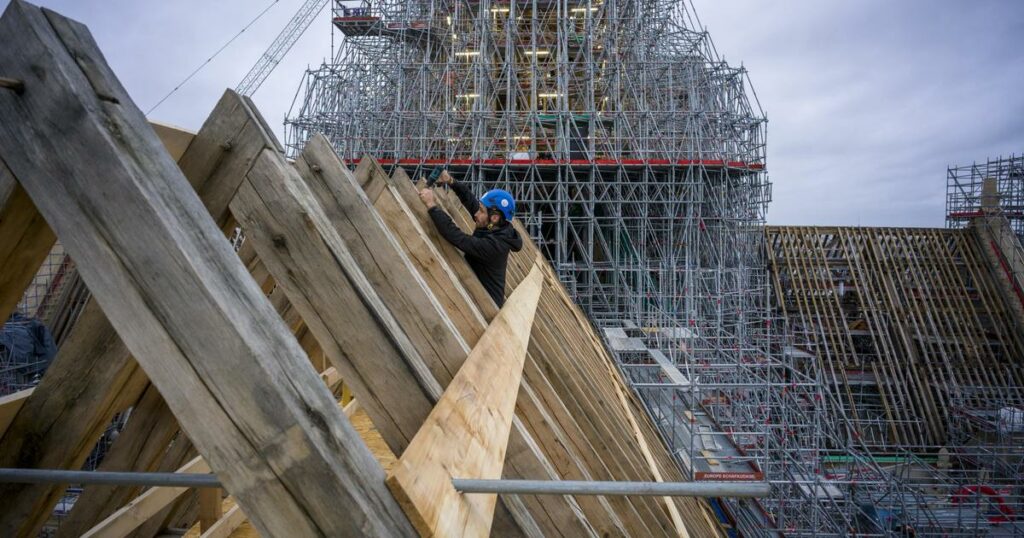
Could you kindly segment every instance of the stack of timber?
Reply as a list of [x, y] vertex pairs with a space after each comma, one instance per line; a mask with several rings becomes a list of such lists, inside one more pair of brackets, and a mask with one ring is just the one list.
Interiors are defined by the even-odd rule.
[[[1024, 403], [1024, 328], [1012, 308], [1021, 299], [1010, 292], [1008, 276], [985, 256], [994, 243], [983, 239], [976, 227], [960, 230], [913, 228], [811, 227], [770, 227], [766, 228], [766, 240], [777, 302], [797, 336], [797, 345], [816, 356], [830, 386], [863, 440], [875, 446], [940, 446], [947, 442], [949, 418], [971, 409]], [[877, 412], [866, 409], [865, 386], [876, 388], [881, 405], [881, 422], [872, 416]]]
[[[703, 500], [638, 497], [436, 495], [493, 507], [493, 518], [478, 513], [453, 528], [407, 478], [435, 464], [460, 478], [485, 478], [675, 481], [683, 477], [584, 314], [571, 301], [532, 243], [510, 259], [508, 303], [499, 311], [460, 254], [437, 235], [410, 179], [400, 170], [389, 176], [369, 157], [350, 171], [322, 136], [311, 139], [302, 155], [290, 162], [251, 102], [228, 90], [197, 134], [148, 123], [110, 70], [85, 26], [17, 0], [0, 17], [0, 76], [20, 83], [0, 92], [0, 313], [8, 315], [58, 238], [92, 295], [38, 387], [0, 402], [10, 421], [0, 423], [0, 467], [79, 469], [112, 417], [128, 412], [127, 424], [101, 465], [101, 470], [214, 472], [230, 498], [223, 506], [219, 491], [177, 488], [87, 487], [57, 533], [63, 536], [152, 536], [199, 522], [203, 536], [229, 536], [246, 520], [264, 536], [403, 536], [454, 529], [505, 536], [711, 536], [722, 532]], [[65, 488], [46, 484], [0, 484], [0, 535], [36, 536]], [[469, 227], [469, 216], [443, 192], [440, 197], [458, 222]], [[488, 398], [461, 398], [452, 408], [449, 386]], [[436, 458], [449, 447], [467, 456], [445, 465]], [[423, 442], [435, 427], [459, 433]], [[338, 403], [354, 397], [344, 413]]]

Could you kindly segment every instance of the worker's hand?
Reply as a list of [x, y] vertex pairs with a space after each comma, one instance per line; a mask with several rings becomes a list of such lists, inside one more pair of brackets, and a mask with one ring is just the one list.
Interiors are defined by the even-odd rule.
[[424, 205], [429, 209], [436, 207], [436, 203], [433, 191], [428, 188], [424, 188], [419, 191], [419, 196]]
[[436, 183], [442, 185], [449, 185], [454, 182], [453, 178], [452, 178], [445, 169], [440, 175]]

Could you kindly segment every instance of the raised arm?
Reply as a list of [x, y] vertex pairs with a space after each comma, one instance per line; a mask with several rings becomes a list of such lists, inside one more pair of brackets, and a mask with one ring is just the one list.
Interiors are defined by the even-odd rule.
[[457, 195], [462, 204], [471, 215], [474, 215], [478, 210], [480, 202], [465, 183], [457, 182], [453, 181], [447, 183]]
[[469, 235], [463, 232], [455, 225], [450, 216], [439, 207], [435, 206], [428, 209], [428, 213], [442, 237], [464, 253], [480, 258], [502, 255], [502, 251], [495, 239], [491, 238], [480, 238]]

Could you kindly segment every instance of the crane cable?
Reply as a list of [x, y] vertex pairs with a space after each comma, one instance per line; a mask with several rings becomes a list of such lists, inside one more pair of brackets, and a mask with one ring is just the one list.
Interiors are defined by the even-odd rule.
[[233, 42], [254, 24], [276, 4], [281, 0], [272, 0], [270, 4], [265, 8], [253, 19], [236, 34], [186, 77], [145, 113], [147, 116], [155, 110], [214, 59]]

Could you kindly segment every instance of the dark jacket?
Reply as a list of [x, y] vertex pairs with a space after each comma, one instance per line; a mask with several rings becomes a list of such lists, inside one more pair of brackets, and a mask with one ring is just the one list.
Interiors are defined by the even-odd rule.
[[[465, 234], [455, 224], [447, 213], [436, 206], [429, 210], [429, 215], [442, 236], [449, 242], [464, 253], [468, 263], [488, 293], [500, 308], [504, 303], [504, 292], [508, 257], [509, 253], [521, 250], [524, 242], [512, 225], [507, 222], [501, 226], [493, 229], [476, 229], [472, 235]], [[475, 213], [479, 206], [479, 201], [465, 185], [456, 182], [450, 185], [471, 215]]]

